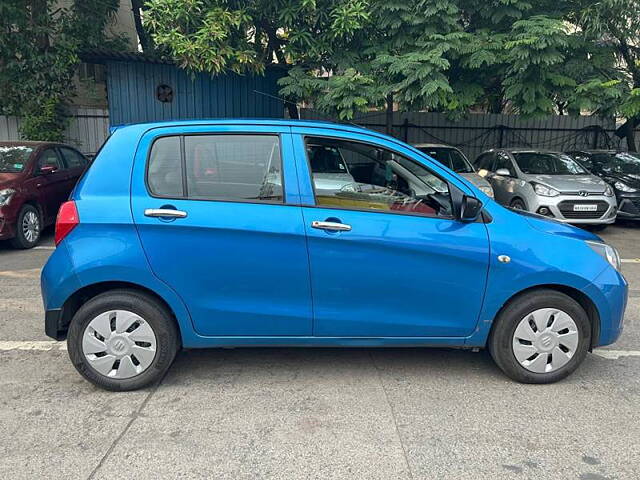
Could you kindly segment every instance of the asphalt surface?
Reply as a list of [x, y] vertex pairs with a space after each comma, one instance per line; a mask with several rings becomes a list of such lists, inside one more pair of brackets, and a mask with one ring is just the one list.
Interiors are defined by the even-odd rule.
[[99, 390], [82, 379], [70, 364], [63, 344], [49, 343], [43, 332], [43, 314], [39, 292], [39, 271], [53, 249], [51, 232], [36, 251], [14, 251], [0, 242], [0, 478], [184, 478], [251, 479], [255, 478], [416, 479], [570, 479], [591, 480], [640, 478], [640, 333], [639, 321], [640, 280], [640, 242], [640, 226], [612, 226], [601, 236], [618, 248], [626, 260], [622, 268], [632, 287], [623, 336], [616, 344], [589, 356], [577, 372], [565, 381], [547, 386], [520, 385], [509, 380], [494, 366], [488, 354], [439, 349], [249, 349], [182, 352], [159, 386], [142, 391], [116, 394]]

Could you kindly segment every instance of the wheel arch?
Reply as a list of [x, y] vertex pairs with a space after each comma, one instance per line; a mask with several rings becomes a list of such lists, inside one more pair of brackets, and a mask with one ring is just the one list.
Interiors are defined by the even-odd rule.
[[591, 342], [588, 351], [592, 351], [593, 347], [598, 344], [598, 340], [600, 336], [600, 315], [595, 303], [592, 299], [581, 291], [573, 287], [560, 284], [541, 284], [526, 288], [513, 294], [510, 298], [506, 300], [495, 316], [488, 336], [487, 337], [487, 342], [493, 332], [495, 324], [495, 320], [506, 307], [515, 300], [520, 297], [539, 290], [553, 290], [564, 294], [576, 301], [585, 311], [589, 320], [591, 328]]
[[157, 293], [150, 289], [141, 285], [134, 283], [122, 281], [105, 281], [84, 286], [70, 295], [64, 303], [62, 307], [61, 317], [59, 321], [60, 327], [66, 332], [73, 317], [80, 307], [93, 298], [103, 293], [116, 290], [127, 290], [137, 292], [151, 298], [159, 303], [171, 316], [175, 324], [182, 344], [182, 330], [174, 310], [168, 302]]

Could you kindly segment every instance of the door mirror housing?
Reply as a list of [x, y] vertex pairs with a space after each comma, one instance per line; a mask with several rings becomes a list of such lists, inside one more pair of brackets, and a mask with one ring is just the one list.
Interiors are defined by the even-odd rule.
[[495, 174], [501, 176], [513, 177], [513, 174], [506, 168], [500, 168], [496, 170]]
[[58, 170], [58, 168], [54, 166], [50, 165], [45, 165], [40, 167], [39, 172], [40, 174], [45, 175], [53, 173]]
[[468, 223], [475, 222], [479, 217], [483, 207], [483, 203], [475, 197], [464, 195], [461, 202], [460, 207], [460, 212], [459, 216], [460, 221]]

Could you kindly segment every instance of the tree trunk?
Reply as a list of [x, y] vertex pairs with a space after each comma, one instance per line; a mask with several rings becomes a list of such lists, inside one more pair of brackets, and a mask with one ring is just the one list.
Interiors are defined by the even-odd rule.
[[296, 104], [292, 102], [288, 101], [286, 101], [286, 105], [289, 116], [292, 119], [296, 119], [296, 120], [300, 118], [298, 108]]
[[393, 110], [394, 106], [393, 101], [393, 94], [388, 94], [386, 100], [386, 112], [385, 133], [388, 135], [393, 135]]
[[143, 8], [144, 4], [144, 0], [131, 0], [132, 9], [135, 26], [141, 47], [143, 52], [151, 52], [154, 48], [153, 42], [147, 31], [144, 28], [142, 21], [141, 12]]
[[635, 140], [635, 129], [640, 123], [640, 117], [633, 117], [628, 119], [617, 129], [615, 133], [619, 138], [625, 138], [627, 143], [627, 147], [630, 152], [637, 152], [637, 148]]

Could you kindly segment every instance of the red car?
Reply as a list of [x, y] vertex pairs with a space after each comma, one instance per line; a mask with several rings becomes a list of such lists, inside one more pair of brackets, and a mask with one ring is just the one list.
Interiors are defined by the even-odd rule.
[[79, 178], [88, 164], [88, 159], [75, 149], [67, 145], [48, 142], [0, 142], [0, 240], [11, 240], [13, 247], [25, 249], [34, 247], [38, 243], [42, 229], [55, 222], [56, 215], [61, 204], [66, 201]]

